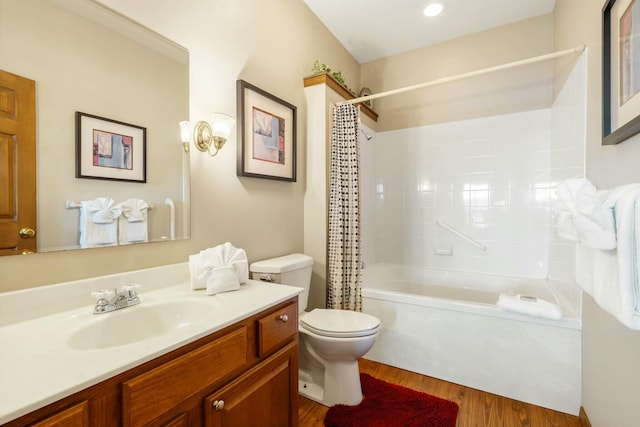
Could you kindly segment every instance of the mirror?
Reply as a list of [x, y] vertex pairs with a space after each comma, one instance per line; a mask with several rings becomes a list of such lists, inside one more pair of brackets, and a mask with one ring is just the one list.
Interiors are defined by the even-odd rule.
[[[189, 89], [188, 50], [91, 0], [0, 0], [0, 69], [32, 79], [36, 81], [37, 214], [38, 252], [73, 249], [79, 248], [80, 209], [74, 207], [80, 202], [103, 197], [112, 198], [116, 204], [131, 198], [142, 199], [152, 207], [147, 211], [148, 241], [158, 241], [189, 238], [189, 156], [182, 148], [178, 123], [189, 118]], [[76, 111], [140, 127], [146, 128], [146, 182], [76, 178]]]

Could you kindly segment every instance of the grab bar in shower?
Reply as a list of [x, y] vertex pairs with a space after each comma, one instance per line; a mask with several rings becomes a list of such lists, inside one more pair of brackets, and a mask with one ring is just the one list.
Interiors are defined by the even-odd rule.
[[175, 226], [175, 204], [172, 198], [166, 198], [165, 203], [170, 209], [170, 237], [171, 241], [176, 239]]
[[441, 227], [464, 240], [470, 244], [478, 248], [483, 251], [485, 251], [489, 248], [487, 246], [474, 239], [473, 238], [458, 230], [452, 226], [441, 220], [438, 219], [434, 222]]

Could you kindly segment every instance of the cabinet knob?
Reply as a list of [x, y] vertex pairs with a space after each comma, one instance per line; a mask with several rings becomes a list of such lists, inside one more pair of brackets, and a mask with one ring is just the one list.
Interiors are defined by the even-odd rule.
[[217, 411], [221, 411], [224, 407], [224, 401], [222, 400], [217, 400], [212, 403], [212, 404], [215, 410]]
[[284, 323], [285, 323], [289, 320], [287, 315], [285, 314], [280, 316], [279, 315], [279, 320], [280, 320]]

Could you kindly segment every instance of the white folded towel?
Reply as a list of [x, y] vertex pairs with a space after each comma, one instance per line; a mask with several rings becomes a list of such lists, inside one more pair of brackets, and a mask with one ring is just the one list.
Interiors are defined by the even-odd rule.
[[576, 251], [576, 281], [579, 286], [590, 295], [600, 307], [615, 317], [626, 326], [635, 330], [640, 330], [640, 281], [638, 267], [640, 260], [640, 249], [638, 245], [640, 241], [640, 184], [632, 184], [615, 188], [606, 192], [605, 205], [610, 205], [615, 215], [615, 219], [617, 242], [617, 248], [610, 250], [593, 250], [578, 244]]
[[225, 244], [204, 250], [197, 254], [189, 256], [190, 277], [192, 289], [207, 289], [207, 294], [212, 295], [219, 292], [223, 292], [238, 289], [240, 285], [246, 283], [249, 277], [247, 256], [243, 249], [236, 248], [227, 241]]
[[214, 295], [218, 293], [236, 290], [240, 288], [240, 283], [234, 267], [232, 265], [227, 267], [220, 267], [212, 269], [206, 277], [206, 295]]
[[119, 219], [118, 229], [119, 241], [121, 245], [140, 242], [148, 242], [148, 216], [147, 212], [150, 206], [144, 200], [140, 199], [131, 198], [119, 204], [122, 210], [122, 215]]
[[116, 219], [121, 215], [121, 208], [115, 204], [113, 200], [109, 198], [102, 197], [87, 201], [82, 201], [80, 205], [80, 223], [79, 227], [80, 235], [80, 247], [85, 248], [107, 246], [113, 246], [117, 244], [117, 223]]
[[557, 304], [541, 299], [535, 297], [503, 293], [500, 295], [497, 303], [498, 307], [507, 311], [515, 312], [532, 316], [557, 320], [562, 318], [562, 313]]
[[593, 184], [584, 178], [575, 178], [564, 181], [555, 188], [557, 199], [555, 205], [558, 215], [557, 229], [559, 237], [573, 241], [579, 241], [583, 246], [596, 249], [612, 249], [616, 247], [615, 222], [612, 207], [611, 200], [606, 193], [598, 192]]

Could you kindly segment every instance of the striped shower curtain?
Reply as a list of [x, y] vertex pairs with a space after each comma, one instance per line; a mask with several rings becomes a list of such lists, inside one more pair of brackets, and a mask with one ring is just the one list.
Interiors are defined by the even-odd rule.
[[329, 269], [327, 304], [327, 308], [361, 311], [362, 262], [360, 232], [360, 182], [359, 159], [359, 108], [352, 105], [341, 105], [333, 107], [333, 120], [331, 150], [328, 250], [329, 254]]

